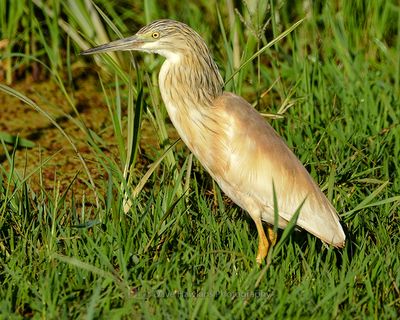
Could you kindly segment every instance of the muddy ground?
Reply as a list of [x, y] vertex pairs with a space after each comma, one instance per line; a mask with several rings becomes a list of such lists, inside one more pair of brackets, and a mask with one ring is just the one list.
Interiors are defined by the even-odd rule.
[[[36, 143], [33, 148], [20, 147], [16, 149], [14, 168], [18, 173], [20, 177], [26, 177], [30, 175], [29, 184], [36, 193], [40, 190], [51, 191], [58, 187], [63, 193], [73, 181], [71, 190], [77, 198], [81, 198], [84, 194], [86, 199], [93, 199], [93, 192], [88, 191], [88, 177], [75, 151], [60, 131], [44, 116], [20, 100], [0, 91], [0, 131], [27, 139]], [[15, 90], [25, 95], [34, 101], [43, 109], [49, 113], [71, 138], [85, 161], [96, 185], [102, 185], [107, 176], [89, 146], [86, 133], [76, 125], [77, 115], [58, 86], [50, 80], [37, 81], [28, 76], [23, 80], [15, 82], [10, 86]], [[75, 105], [79, 112], [81, 119], [89, 129], [93, 131], [103, 139], [106, 144], [101, 147], [104, 153], [115, 159], [119, 159], [117, 147], [109, 114], [96, 73], [88, 76], [80, 75], [74, 84], [74, 89], [68, 89], [75, 100]], [[141, 150], [153, 151], [158, 148], [157, 137], [153, 127], [144, 119], [141, 141]], [[0, 164], [4, 170], [9, 171], [11, 167], [7, 152], [12, 153], [13, 145], [6, 145], [7, 153], [3, 145], [0, 149]], [[142, 155], [139, 160], [139, 166], [146, 167], [146, 157]]]

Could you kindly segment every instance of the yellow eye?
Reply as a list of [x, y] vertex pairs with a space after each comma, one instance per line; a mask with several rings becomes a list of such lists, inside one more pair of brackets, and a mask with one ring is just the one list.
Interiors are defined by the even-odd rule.
[[160, 34], [159, 32], [153, 32], [152, 34], [152, 38], [156, 39], [159, 38]]

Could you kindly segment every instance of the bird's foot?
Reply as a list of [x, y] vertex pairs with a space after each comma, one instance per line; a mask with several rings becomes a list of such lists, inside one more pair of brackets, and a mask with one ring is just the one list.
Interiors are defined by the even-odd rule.
[[276, 234], [274, 231], [272, 226], [267, 226], [268, 235], [268, 239], [264, 231], [261, 220], [259, 220], [256, 224], [258, 232], [259, 238], [259, 243], [258, 250], [256, 258], [256, 262], [260, 267], [268, 254], [269, 250], [275, 245], [276, 241]]

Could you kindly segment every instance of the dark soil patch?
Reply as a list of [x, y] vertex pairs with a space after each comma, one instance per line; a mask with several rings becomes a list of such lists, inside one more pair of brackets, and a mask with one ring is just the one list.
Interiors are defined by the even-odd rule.
[[[57, 188], [61, 192], [65, 191], [73, 181], [72, 190], [78, 199], [84, 195], [86, 200], [93, 201], [94, 194], [88, 187], [88, 176], [79, 158], [71, 145], [59, 130], [44, 116], [36, 111], [32, 107], [9, 95], [0, 92], [0, 131], [31, 140], [37, 145], [30, 149], [18, 148], [15, 155], [14, 170], [21, 177], [29, 177], [29, 184], [35, 192], [40, 190], [51, 191]], [[73, 141], [78, 151], [84, 159], [96, 185], [104, 184], [107, 179], [107, 175], [87, 141], [87, 134], [76, 124], [83, 122], [87, 128], [93, 131], [102, 138], [105, 143], [102, 147], [103, 152], [114, 159], [119, 159], [118, 151], [108, 109], [103, 99], [103, 94], [98, 85], [97, 76], [80, 77], [73, 92], [68, 93], [74, 100], [79, 116], [75, 112], [58, 86], [51, 81], [41, 82], [36, 82], [28, 78], [12, 85], [13, 89], [25, 95], [37, 103], [40, 107], [51, 115]], [[146, 150], [158, 149], [156, 135], [151, 125], [147, 124], [143, 125], [146, 130], [140, 145]], [[0, 154], [0, 164], [7, 172], [11, 167], [5, 150], [1, 147]], [[146, 163], [145, 157], [141, 157], [140, 161], [143, 167]], [[8, 152], [12, 152], [13, 146], [7, 146]]]

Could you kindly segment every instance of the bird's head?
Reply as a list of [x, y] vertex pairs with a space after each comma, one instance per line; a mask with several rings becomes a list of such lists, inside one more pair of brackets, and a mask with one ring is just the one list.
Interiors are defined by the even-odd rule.
[[[174, 72], [161, 72], [159, 77], [172, 76], [175, 81], [180, 80], [179, 89], [183, 84], [187, 86], [190, 82], [190, 87], [193, 91], [200, 92], [209, 103], [214, 98], [222, 93], [223, 84], [223, 80], [205, 42], [198, 33], [185, 24], [174, 20], [162, 19], [164, 20], [157, 20], [142, 28], [133, 36], [98, 46], [82, 52], [81, 54], [85, 55], [115, 51], [141, 51], [160, 54], [168, 59], [169, 63], [162, 65], [169, 70], [174, 70]], [[193, 96], [199, 96], [199, 94]]]
[[81, 54], [85, 55], [108, 52], [115, 51], [141, 51], [155, 53], [165, 56], [167, 58], [172, 58], [182, 54], [189, 53], [194, 50], [201, 50], [196, 54], [208, 54], [208, 50], [202, 38], [192, 29], [185, 24], [177, 21], [166, 19], [157, 20], [142, 28], [133, 36], [110, 42], [81, 52]]

